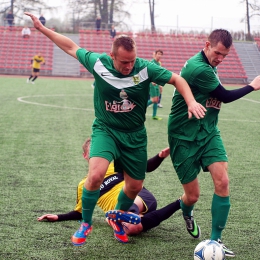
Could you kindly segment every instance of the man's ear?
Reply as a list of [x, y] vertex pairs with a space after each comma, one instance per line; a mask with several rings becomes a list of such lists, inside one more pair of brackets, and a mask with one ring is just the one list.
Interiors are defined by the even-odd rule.
[[110, 51], [110, 56], [112, 59], [113, 61], [115, 57], [113, 53], [111, 52]]
[[208, 41], [206, 41], [205, 46], [207, 48], [212, 44]]

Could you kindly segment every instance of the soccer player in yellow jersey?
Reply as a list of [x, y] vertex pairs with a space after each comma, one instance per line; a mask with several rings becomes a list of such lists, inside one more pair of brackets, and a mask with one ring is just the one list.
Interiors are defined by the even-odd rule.
[[32, 82], [30, 83], [35, 84], [35, 81], [39, 75], [40, 69], [42, 64], [43, 66], [45, 63], [44, 57], [40, 54], [42, 53], [39, 53], [37, 54], [32, 58], [31, 63], [32, 69], [32, 73], [28, 79], [27, 78], [27, 83]]
[[[153, 194], [144, 187], [143, 187], [136, 198], [133, 204], [129, 209], [129, 212], [132, 212], [141, 216], [141, 222], [136, 225], [124, 223], [124, 227], [126, 235], [135, 235], [148, 230], [157, 226], [163, 221], [167, 219], [180, 209], [180, 201], [178, 200], [156, 211], [157, 206], [157, 202]], [[125, 184], [123, 174], [115, 171], [114, 161], [109, 166], [104, 179], [100, 187], [100, 195], [97, 204], [104, 212], [106, 212], [115, 208], [117, 201], [118, 194]], [[38, 218], [39, 221], [46, 220], [51, 221], [82, 220], [82, 199], [81, 201], [83, 186], [87, 177], [86, 175], [79, 183], [77, 189], [77, 202], [73, 211], [63, 214], [46, 214]], [[147, 165], [147, 172], [154, 171], [169, 154], [169, 148], [165, 148], [156, 155], [148, 160]], [[89, 160], [89, 153], [90, 139], [87, 139], [82, 146], [84, 159]], [[108, 225], [116, 225], [116, 223], [111, 223], [111, 220], [107, 219]], [[116, 240], [117, 236], [115, 236]]]

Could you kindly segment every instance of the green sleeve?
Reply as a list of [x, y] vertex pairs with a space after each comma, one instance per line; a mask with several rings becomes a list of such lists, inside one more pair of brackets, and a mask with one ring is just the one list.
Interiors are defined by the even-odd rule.
[[149, 77], [151, 80], [151, 82], [153, 82], [161, 86], [163, 86], [170, 81], [170, 80], [172, 76], [172, 72], [171, 72], [164, 68], [155, 64], [155, 63], [150, 62], [148, 66], [148, 73]]
[[194, 78], [194, 82], [191, 84], [197, 86], [201, 92], [205, 94], [208, 93], [212, 92], [220, 83], [220, 82], [216, 73], [212, 68], [204, 68], [204, 70], [197, 70], [197, 75], [192, 78]]
[[100, 55], [101, 54], [89, 51], [88, 51], [85, 49], [81, 48], [77, 50], [76, 54], [79, 61], [89, 72], [93, 74], [93, 68], [97, 60], [100, 56]]

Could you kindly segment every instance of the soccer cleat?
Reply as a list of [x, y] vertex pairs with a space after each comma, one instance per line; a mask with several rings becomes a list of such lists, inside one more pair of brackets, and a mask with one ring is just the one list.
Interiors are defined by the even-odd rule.
[[29, 83], [30, 81], [28, 78], [26, 82]]
[[235, 257], [235, 256], [234, 252], [227, 248], [219, 238], [217, 241], [222, 247], [226, 257]]
[[200, 228], [196, 223], [196, 221], [195, 221], [193, 216], [183, 216], [186, 223], [186, 226], [187, 230], [192, 237], [195, 238], [199, 238], [201, 234]]
[[86, 241], [86, 237], [90, 234], [92, 230], [92, 226], [91, 226], [87, 223], [82, 222], [80, 227], [74, 234], [71, 238], [72, 243], [76, 246], [80, 246], [84, 244]]
[[159, 103], [156, 105], [160, 108], [163, 108], [163, 105]]
[[157, 116], [153, 116], [152, 119], [155, 120], [161, 120], [163, 119]]
[[31, 84], [35, 84], [34, 80], [33, 82], [32, 80]]
[[115, 239], [122, 243], [128, 243], [128, 237], [125, 232], [123, 227], [122, 223], [115, 221], [112, 220], [107, 218], [106, 220], [109, 225], [113, 228], [114, 234]]
[[107, 211], [105, 215], [110, 220], [121, 223], [121, 222], [125, 222], [136, 225], [140, 223], [141, 221], [141, 217], [131, 212], [127, 212], [120, 210], [109, 210], [111, 211]]

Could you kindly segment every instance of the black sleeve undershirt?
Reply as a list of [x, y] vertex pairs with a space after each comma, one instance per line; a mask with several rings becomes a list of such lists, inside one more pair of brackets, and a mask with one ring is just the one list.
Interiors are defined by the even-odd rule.
[[82, 218], [82, 214], [80, 212], [76, 211], [73, 211], [69, 212], [65, 214], [58, 214], [58, 219], [57, 221], [75, 220], [81, 220]]
[[212, 97], [216, 98], [220, 101], [227, 103], [237, 100], [251, 92], [255, 90], [254, 89], [252, 86], [248, 85], [247, 85], [244, 87], [232, 90], [228, 90], [224, 88], [220, 83], [217, 88], [211, 92], [210, 93]]
[[158, 168], [164, 159], [164, 158], [159, 157], [159, 154], [156, 155], [148, 160], [147, 163], [147, 167], [146, 172], [151, 172]]

